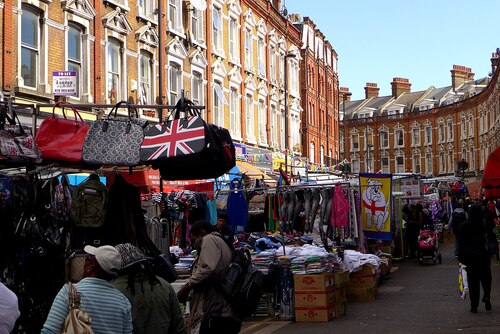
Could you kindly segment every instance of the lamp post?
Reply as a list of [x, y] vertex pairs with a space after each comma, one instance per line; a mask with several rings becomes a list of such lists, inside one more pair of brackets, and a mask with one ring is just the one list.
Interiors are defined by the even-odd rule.
[[296, 54], [292, 53], [288, 53], [284, 55], [284, 102], [285, 122], [284, 126], [285, 140], [285, 150], [288, 151], [289, 147], [289, 128], [288, 130], [289, 125], [288, 104], [288, 88], [287, 59], [290, 58], [295, 58]]

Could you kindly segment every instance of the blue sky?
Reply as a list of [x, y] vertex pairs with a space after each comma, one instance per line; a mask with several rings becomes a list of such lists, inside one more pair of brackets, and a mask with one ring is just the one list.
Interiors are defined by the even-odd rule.
[[408, 78], [412, 86], [412, 91], [424, 90], [430, 86], [442, 87], [451, 85], [451, 70], [454, 64], [472, 68], [476, 79], [486, 76], [491, 72], [491, 53], [500, 46], [500, 0], [342, 0], [281, 0], [290, 13], [299, 13], [302, 17], [309, 16], [334, 47], [339, 57], [339, 79], [341, 87], [348, 87], [353, 94], [352, 100], [364, 99], [364, 89], [366, 82], [378, 83], [381, 96], [392, 94], [390, 83], [394, 77]]

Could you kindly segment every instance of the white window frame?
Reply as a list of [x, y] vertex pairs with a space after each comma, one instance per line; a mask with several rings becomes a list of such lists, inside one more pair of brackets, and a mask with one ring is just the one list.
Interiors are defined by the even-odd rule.
[[466, 139], [467, 134], [466, 133], [466, 126], [465, 122], [466, 124], [465, 118], [461, 118], [460, 124], [461, 134], [461, 139]]
[[413, 163], [412, 170], [413, 168], [413, 173], [417, 173], [420, 174], [421, 172], [421, 155], [419, 154], [414, 154], [412, 160], [412, 165]]
[[[404, 134], [403, 130], [396, 130], [395, 133], [395, 147], [404, 147]], [[401, 139], [401, 143], [400, 141]]]
[[181, 96], [182, 84], [182, 65], [176, 62], [171, 61], [168, 66], [169, 92], [169, 98], [168, 103], [171, 105], [175, 105]]
[[[399, 155], [395, 157], [395, 172], [398, 173], [404, 173], [405, 171], [405, 161], [404, 156]], [[399, 162], [401, 158], [402, 163], [400, 164]]]
[[428, 173], [433, 173], [433, 161], [432, 154], [430, 153], [426, 153], [425, 156], [425, 162], [426, 168], [425, 172]]
[[315, 143], [312, 141], [311, 140], [309, 147], [309, 162], [311, 163], [315, 163]]
[[359, 152], [359, 134], [353, 134], [351, 137], [351, 151], [357, 152], [358, 150]]
[[[117, 39], [113, 38], [108, 38], [107, 59], [108, 64], [107, 67], [107, 99], [110, 104], [114, 104], [124, 99], [123, 89], [122, 82], [124, 67], [124, 63], [122, 51], [123, 46], [123, 42]], [[116, 53], [117, 58], [115, 59], [117, 63], [117, 68], [113, 68], [113, 61], [111, 60], [113, 53]]]
[[263, 37], [259, 36], [258, 38], [257, 45], [258, 51], [257, 49], [258, 55], [258, 71], [259, 75], [263, 78], [266, 78], [266, 60], [265, 47], [266, 45]]
[[223, 29], [222, 12], [221, 8], [213, 6], [212, 11], [212, 45], [215, 51], [219, 53], [223, 53]]
[[412, 146], [420, 146], [421, 144], [420, 132], [420, 128], [412, 128]]
[[224, 105], [227, 105], [228, 103], [224, 93], [223, 87], [223, 82], [216, 79], [213, 84], [213, 123], [222, 127], [224, 127]]
[[[34, 7], [23, 3], [22, 6], [22, 13], [27, 15], [21, 15], [20, 23], [19, 36], [20, 53], [19, 60], [19, 76], [20, 86], [33, 89], [38, 90], [42, 75], [41, 72], [42, 59], [43, 55], [42, 50], [43, 36], [41, 23], [41, 17], [43, 16], [43, 12]], [[28, 43], [24, 36], [25, 29], [23, 29], [23, 24], [29, 15], [33, 15], [33, 26], [37, 26], [33, 36], [36, 40], [32, 43]], [[35, 67], [29, 74], [33, 75], [32, 84], [27, 84], [27, 81], [22, 69], [24, 68], [24, 53], [27, 52], [35, 59], [30, 59], [30, 64]]]
[[445, 142], [446, 138], [446, 132], [445, 125], [444, 123], [440, 123], [438, 127], [439, 135], [439, 141], [437, 142], [441, 143]]
[[239, 64], [240, 60], [240, 55], [239, 48], [240, 50], [239, 35], [239, 26], [237, 18], [231, 17], [230, 16], [228, 26], [229, 24], [229, 41], [228, 39], [229, 47], [229, 61], [236, 64]]
[[278, 141], [278, 118], [277, 107], [275, 104], [271, 104], [270, 111], [270, 116], [271, 130], [270, 128], [271, 134], [271, 146], [273, 147], [277, 147]]
[[249, 71], [253, 71], [253, 36], [252, 31], [250, 28], [246, 28], [245, 31], [245, 69]]
[[381, 167], [382, 173], [390, 173], [390, 158], [388, 157], [382, 157], [381, 160]]
[[154, 104], [154, 91], [153, 68], [153, 55], [149, 52], [145, 50], [141, 50], [139, 54], [139, 88], [139, 104], [148, 105]]
[[205, 43], [204, 36], [204, 11], [193, 8], [191, 12], [190, 13], [190, 36], [192, 41], [196, 44], [202, 45], [202, 47]]
[[241, 116], [240, 99], [241, 101], [239, 90], [237, 87], [233, 86], [230, 89], [229, 98], [230, 120], [230, 131], [232, 136], [236, 139], [241, 139]]
[[155, 0], [138, 0], [137, 3], [139, 16], [147, 19], [148, 20], [156, 22], [155, 12], [156, 10], [156, 4]]
[[280, 122], [280, 149], [283, 150], [285, 149], [285, 135], [284, 131], [286, 119], [285, 114], [284, 107], [283, 109], [280, 105], [280, 112], [279, 116]]
[[468, 137], [471, 138], [474, 136], [474, 120], [472, 116], [468, 118]]
[[[84, 69], [85, 65], [84, 60], [84, 45], [83, 41], [84, 27], [74, 22], [68, 22], [67, 41], [67, 48], [68, 52], [67, 61], [67, 70], [77, 72], [77, 94], [71, 98], [80, 99], [83, 93], [83, 78], [85, 74]], [[76, 45], [70, 45], [71, 31], [76, 32], [77, 38]], [[77, 53], [74, 57], [70, 57], [70, 52], [74, 51]]]
[[271, 45], [269, 49], [269, 64], [270, 82], [273, 84], [275, 84], [277, 79], [276, 76], [277, 73], [276, 68], [276, 56], [277, 54], [275, 45]]
[[381, 148], [389, 148], [389, 132], [387, 131], [380, 131], [380, 144]]
[[444, 173], [446, 170], [446, 163], [445, 154], [444, 152], [440, 152], [439, 155], [439, 173]]
[[426, 126], [425, 129], [425, 144], [429, 145], [432, 144], [432, 127], [430, 126]]
[[360, 161], [357, 159], [352, 159], [351, 162], [351, 172], [354, 173], [359, 173], [360, 171]]
[[254, 99], [253, 94], [248, 93], [245, 97], [245, 114], [246, 122], [245, 120], [246, 128], [246, 137], [247, 141], [251, 143], [255, 143], [256, 142], [255, 133], [255, 125], [254, 121], [255, 117], [255, 110]]
[[258, 104], [258, 115], [259, 137], [259, 143], [262, 145], [267, 145], [267, 133], [266, 129], [267, 121], [267, 107], [264, 99], [259, 99]]
[[203, 84], [204, 80], [202, 72], [197, 70], [193, 70], [192, 74], [191, 85], [191, 99], [194, 104], [200, 106], [204, 104], [203, 93]]
[[183, 31], [182, 14], [182, 1], [180, 0], [169, 0], [168, 5], [168, 24], [169, 30], [178, 34], [182, 35]]

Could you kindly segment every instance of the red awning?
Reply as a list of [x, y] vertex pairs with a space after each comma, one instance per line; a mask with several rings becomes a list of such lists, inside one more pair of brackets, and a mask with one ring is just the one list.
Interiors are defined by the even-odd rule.
[[483, 174], [481, 187], [485, 189], [485, 197], [500, 198], [500, 145], [489, 155]]
[[[113, 183], [113, 176], [117, 174], [121, 175], [127, 182], [141, 189], [141, 192], [158, 192], [160, 189], [160, 176], [159, 171], [151, 168], [147, 169], [133, 170], [132, 173], [123, 170], [110, 172], [105, 173], [105, 174], [109, 181], [109, 185]], [[167, 192], [188, 189], [194, 191], [213, 191], [213, 182], [203, 180], [171, 181], [163, 180], [163, 192]]]

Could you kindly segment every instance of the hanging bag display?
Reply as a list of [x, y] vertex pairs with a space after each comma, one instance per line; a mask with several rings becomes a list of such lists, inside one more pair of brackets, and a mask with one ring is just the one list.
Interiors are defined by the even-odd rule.
[[[61, 103], [57, 103], [53, 108], [52, 117], [48, 117], [43, 120], [36, 135], [35, 140], [41, 151], [43, 159], [47, 159], [72, 162], [82, 162], [82, 155], [83, 145], [90, 126], [86, 124], [81, 116], [76, 109], [68, 105]], [[74, 120], [67, 118], [65, 110], [69, 106], [74, 114]], [[55, 111], [57, 107], [61, 107], [63, 118], [55, 116]]]
[[0, 107], [0, 160], [5, 160], [15, 162], [23, 162], [28, 161], [41, 162], [41, 153], [33, 137], [29, 131], [23, 128], [11, 100], [6, 103], [3, 103]]
[[[181, 97], [173, 112], [173, 120], [167, 121], [160, 127], [149, 127], [142, 148], [143, 161], [151, 163], [155, 167], [159, 168], [162, 179], [169, 180], [185, 180], [215, 178], [221, 176], [235, 166], [235, 148], [228, 130], [212, 124], [207, 124], [200, 116], [197, 110], [193, 108], [193, 102]], [[194, 134], [183, 137], [172, 137], [172, 125], [176, 125], [178, 129], [198, 129], [193, 131]], [[175, 152], [169, 149], [170, 154], [164, 154], [165, 150], [159, 147], [164, 145], [175, 148]], [[164, 135], [164, 140], [156, 143], [157, 148], [150, 147], [154, 139], [158, 139]], [[162, 154], [152, 152], [152, 148], [156, 151], [162, 151]], [[203, 124], [203, 137], [200, 124]], [[181, 113], [185, 114], [183, 119]], [[188, 122], [192, 122], [191, 127]], [[161, 132], [162, 130], [171, 132]]]
[[[127, 101], [121, 101], [113, 107], [107, 117], [95, 121], [91, 125], [84, 143], [83, 150], [83, 161], [92, 165], [117, 165], [134, 166], [139, 164], [140, 160], [140, 147], [144, 137], [144, 128], [147, 124], [147, 121], [139, 119], [136, 112], [136, 117], [132, 117], [132, 110], [128, 106]], [[124, 117], [118, 116], [117, 111], [123, 105], [127, 106], [128, 113], [128, 117]]]
[[69, 308], [69, 312], [66, 318], [65, 318], [61, 332], [61, 334], [93, 334], [94, 332], [91, 327], [91, 317], [85, 312], [80, 308], [80, 295], [77, 290], [75, 285], [69, 281], [68, 286], [69, 293], [68, 296]]

